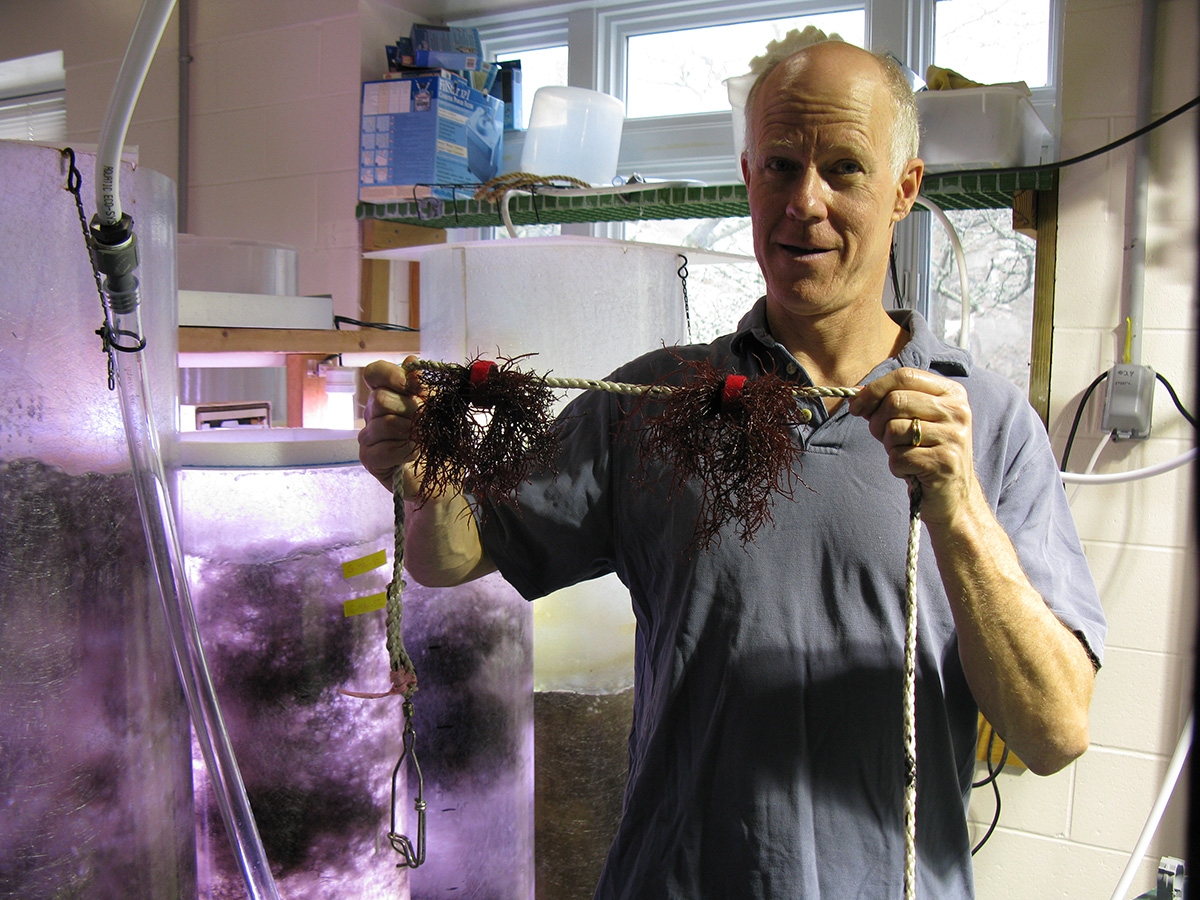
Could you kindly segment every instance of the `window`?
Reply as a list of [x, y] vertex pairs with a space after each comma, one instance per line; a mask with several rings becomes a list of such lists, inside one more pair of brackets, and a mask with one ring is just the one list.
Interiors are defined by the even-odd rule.
[[1031, 88], [1041, 88], [1050, 84], [1050, 59], [1051, 33], [1050, 4], [1045, 0], [938, 0], [935, 9], [934, 61], [936, 65], [955, 70], [972, 80], [987, 84], [1023, 81]]
[[[1036, 249], [1034, 240], [1011, 229], [1011, 209], [946, 211], [959, 238], [968, 267], [970, 304], [968, 346], [977, 363], [1007, 377], [1024, 390], [1029, 389], [1030, 359], [1032, 340], [1034, 268]], [[962, 292], [953, 248], [945, 230], [935, 223], [931, 237], [929, 320], [934, 333], [951, 343], [959, 343], [962, 323]]]
[[[671, 180], [693, 179], [712, 184], [735, 182], [740, 176], [733, 148], [733, 123], [722, 79], [747, 72], [750, 60], [788, 30], [810, 24], [862, 46], [890, 52], [921, 75], [931, 62], [982, 83], [1025, 82], [1032, 91], [1035, 109], [1055, 135], [1060, 0], [746, 0], [732, 4], [724, 0], [597, 0], [482, 16], [457, 23], [479, 27], [487, 51], [523, 58], [522, 51], [568, 46], [568, 83], [605, 91], [625, 100], [627, 109], [618, 174]], [[964, 239], [971, 279], [973, 350], [986, 366], [1006, 371], [1019, 384], [1028, 380], [1028, 339], [1013, 329], [1031, 327], [1033, 243], [1010, 230], [1008, 210], [949, 214]], [[941, 229], [928, 213], [917, 212], [898, 229], [898, 261], [905, 304], [919, 308], [947, 340], [958, 341], [961, 301], [954, 259]], [[741, 274], [721, 266], [690, 267], [688, 285], [694, 340], [704, 340], [731, 327], [762, 290], [761, 278], [752, 264]], [[597, 228], [612, 236], [751, 254], [748, 220], [634, 222]]]
[[[970, 305], [967, 345], [976, 361], [1028, 390], [1032, 333], [1035, 241], [1012, 230], [1010, 209], [946, 212], [958, 236], [968, 264]], [[985, 84], [1023, 81], [1033, 92], [1035, 109], [1054, 132], [1053, 48], [1052, 9], [1049, 0], [936, 0], [934, 63]], [[960, 282], [950, 241], [943, 228], [923, 215], [914, 218], [915, 227], [926, 229], [928, 237], [928, 293], [919, 303], [937, 335], [953, 343], [960, 339], [963, 314]]]
[[495, 55], [495, 61], [520, 60], [522, 76], [522, 105], [520, 127], [524, 128], [528, 126], [529, 112], [537, 89], [546, 86], [567, 85], [568, 49], [566, 45], [561, 46], [501, 52]]
[[722, 111], [731, 108], [723, 80], [749, 72], [751, 59], [764, 53], [767, 46], [794, 29], [801, 31], [810, 26], [861, 46], [863, 42], [864, 18], [862, 10], [814, 15], [627, 36], [626, 104], [628, 117], [636, 118]]
[[60, 141], [66, 138], [65, 77], [64, 60], [62, 50], [0, 62], [0, 139], [38, 141]]

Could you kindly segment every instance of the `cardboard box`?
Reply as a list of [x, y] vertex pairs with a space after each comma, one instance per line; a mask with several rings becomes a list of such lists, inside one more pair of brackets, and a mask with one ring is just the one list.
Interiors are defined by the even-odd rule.
[[363, 84], [360, 135], [360, 201], [374, 203], [413, 199], [425, 196], [453, 197], [453, 189], [432, 187], [436, 185], [481, 183], [498, 175], [502, 158], [503, 102], [474, 90], [462, 76], [452, 72], [440, 70]]
[[1051, 136], [1034, 109], [1025, 92], [1010, 86], [988, 86], [976, 88], [918, 92], [916, 96], [921, 128], [920, 155], [929, 171], [1037, 165], [1051, 152]]
[[413, 24], [410, 33], [414, 63], [417, 67], [438, 67], [450, 70], [476, 70], [482, 67], [482, 49], [478, 28], [422, 25]]
[[494, 92], [504, 101], [504, 129], [509, 130], [524, 130], [522, 86], [522, 75], [520, 59], [498, 62], [499, 71], [496, 81], [497, 87]]

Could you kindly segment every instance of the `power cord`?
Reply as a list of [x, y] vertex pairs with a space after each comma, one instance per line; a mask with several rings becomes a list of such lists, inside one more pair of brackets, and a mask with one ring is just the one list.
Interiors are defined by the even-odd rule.
[[1081, 163], [1118, 148], [1129, 142], [1137, 139], [1188, 111], [1200, 103], [1200, 96], [1198, 96], [1156, 120], [1125, 136], [1091, 151], [1064, 160], [1035, 165], [1019, 166], [1003, 168], [989, 168], [954, 170], [942, 174], [961, 176], [970, 176], [1032, 173], [1058, 170], [1073, 165]]
[[1008, 759], [1009, 751], [1007, 744], [1004, 745], [998, 764], [993, 769], [992, 758], [996, 733], [993, 727], [989, 735], [986, 748], [986, 761], [988, 776], [972, 784], [972, 789], [992, 784], [995, 800], [995, 811], [991, 822], [985, 834], [971, 850], [972, 857], [980, 850], [992, 835], [999, 821], [1001, 810], [1001, 799], [997, 777], [1004, 768]]

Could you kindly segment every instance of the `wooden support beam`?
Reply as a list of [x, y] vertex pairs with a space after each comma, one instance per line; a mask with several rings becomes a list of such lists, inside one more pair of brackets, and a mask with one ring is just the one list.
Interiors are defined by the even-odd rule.
[[1051, 374], [1056, 268], [1058, 217], [1058, 188], [1056, 184], [1052, 189], [1037, 192], [1036, 205], [1036, 239], [1037, 243], [1035, 261], [1033, 325], [1029, 399], [1045, 425], [1049, 428]]

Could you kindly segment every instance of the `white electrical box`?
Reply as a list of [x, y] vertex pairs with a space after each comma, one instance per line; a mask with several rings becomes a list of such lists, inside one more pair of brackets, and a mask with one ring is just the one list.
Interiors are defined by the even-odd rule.
[[1153, 369], [1147, 366], [1128, 364], [1117, 364], [1110, 370], [1102, 426], [1105, 431], [1109, 431], [1116, 440], [1148, 438], [1150, 434], [1156, 375]]

